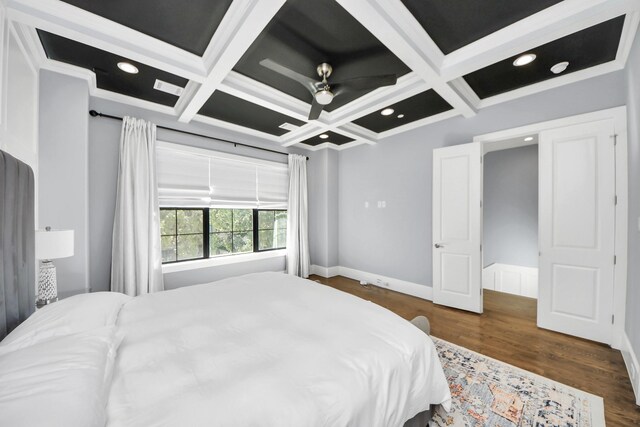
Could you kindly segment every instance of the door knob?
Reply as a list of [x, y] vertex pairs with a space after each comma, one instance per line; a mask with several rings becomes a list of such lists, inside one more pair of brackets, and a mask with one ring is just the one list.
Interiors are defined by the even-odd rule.
[[443, 248], [444, 246], [444, 245], [437, 243], [433, 246], [435, 246], [435, 248]]

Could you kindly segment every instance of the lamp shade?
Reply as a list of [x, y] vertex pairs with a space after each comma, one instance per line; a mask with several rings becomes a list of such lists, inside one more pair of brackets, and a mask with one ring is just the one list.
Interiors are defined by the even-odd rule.
[[50, 229], [46, 230], [36, 230], [35, 246], [36, 258], [42, 260], [48, 260], [73, 256], [74, 252], [74, 230], [55, 230]]

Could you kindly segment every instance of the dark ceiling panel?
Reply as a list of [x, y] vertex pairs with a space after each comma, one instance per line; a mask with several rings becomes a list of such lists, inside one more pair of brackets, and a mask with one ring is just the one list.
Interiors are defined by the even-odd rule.
[[184, 2], [172, 0], [111, 0], [107, 1], [85, 0], [63, 0], [63, 1], [173, 45], [200, 56], [202, 56], [215, 32], [233, 0], [189, 0], [188, 5]]
[[553, 65], [568, 60], [569, 65], [566, 71], [559, 75], [564, 75], [611, 61], [615, 59], [621, 35], [625, 17], [621, 16], [530, 50], [525, 53], [533, 53], [537, 55], [536, 60], [526, 66], [516, 67], [512, 64], [520, 54], [489, 66], [463, 77], [481, 99], [493, 96], [556, 77], [550, 70]]
[[[177, 101], [178, 97], [155, 89], [153, 87], [157, 79], [185, 88], [188, 80], [108, 52], [40, 30], [37, 31], [48, 58], [88, 69], [95, 72], [97, 87], [106, 90], [164, 105], [173, 107]], [[122, 71], [117, 67], [117, 62], [125, 61], [135, 65], [139, 70], [139, 74], [129, 74]]]
[[[354, 123], [378, 133], [386, 131], [408, 123], [438, 114], [453, 109], [448, 103], [433, 90], [428, 90], [386, 107], [394, 110], [393, 114], [384, 117], [381, 112], [384, 108], [363, 117], [354, 121]], [[402, 118], [397, 117], [402, 114]]]
[[274, 135], [279, 136], [289, 132], [279, 127], [281, 124], [288, 123], [299, 126], [306, 123], [234, 96], [221, 91], [215, 91], [199, 112], [199, 114]]
[[[387, 74], [395, 74], [399, 77], [409, 72], [409, 68], [403, 63], [334, 0], [290, 0], [281, 9], [236, 65], [234, 69], [238, 72], [280, 90], [305, 102], [311, 102], [313, 96], [303, 86], [260, 65], [261, 60], [268, 58], [311, 78], [319, 79], [316, 70], [317, 65], [326, 61], [335, 69], [328, 82], [335, 83], [351, 78]], [[367, 91], [340, 94], [324, 109], [331, 111], [365, 94]]]
[[328, 131], [321, 135], [327, 135], [329, 138], [322, 138], [318, 135], [301, 142], [304, 144], [315, 146], [325, 143], [331, 143], [337, 145], [342, 145], [354, 141], [354, 139], [345, 136], [331, 131]]
[[560, 0], [437, 0], [433, 1], [417, 0], [402, 0], [407, 9], [412, 13], [444, 54], [448, 54], [479, 39], [562, 1]]

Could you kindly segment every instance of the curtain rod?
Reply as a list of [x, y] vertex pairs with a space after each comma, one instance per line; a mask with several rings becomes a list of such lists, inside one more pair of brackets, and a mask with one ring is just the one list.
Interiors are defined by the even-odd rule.
[[[232, 141], [196, 133], [167, 127], [158, 125], [156, 125], [157, 128], [170, 131], [177, 132], [190, 135], [214, 140], [231, 144], [235, 147], [240, 146], [254, 149], [273, 153], [288, 156], [289, 153], [282, 152], [265, 148], [258, 147], [250, 145]], [[89, 112], [90, 116], [95, 117], [103, 117], [111, 119], [123, 121], [123, 118], [98, 112], [95, 110], [90, 110]], [[309, 161], [309, 156], [305, 158]]]

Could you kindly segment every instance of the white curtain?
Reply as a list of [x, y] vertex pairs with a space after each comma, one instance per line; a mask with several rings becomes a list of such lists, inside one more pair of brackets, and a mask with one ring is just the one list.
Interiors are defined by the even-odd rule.
[[292, 154], [288, 155], [289, 171], [288, 219], [287, 230], [287, 273], [306, 278], [309, 274], [308, 220], [307, 186], [307, 161], [305, 156]]
[[133, 296], [163, 290], [163, 282], [161, 260], [160, 228], [155, 156], [156, 134], [156, 126], [143, 120], [125, 117], [122, 126], [120, 146], [120, 154], [115, 215], [113, 233], [111, 279], [111, 290]]

